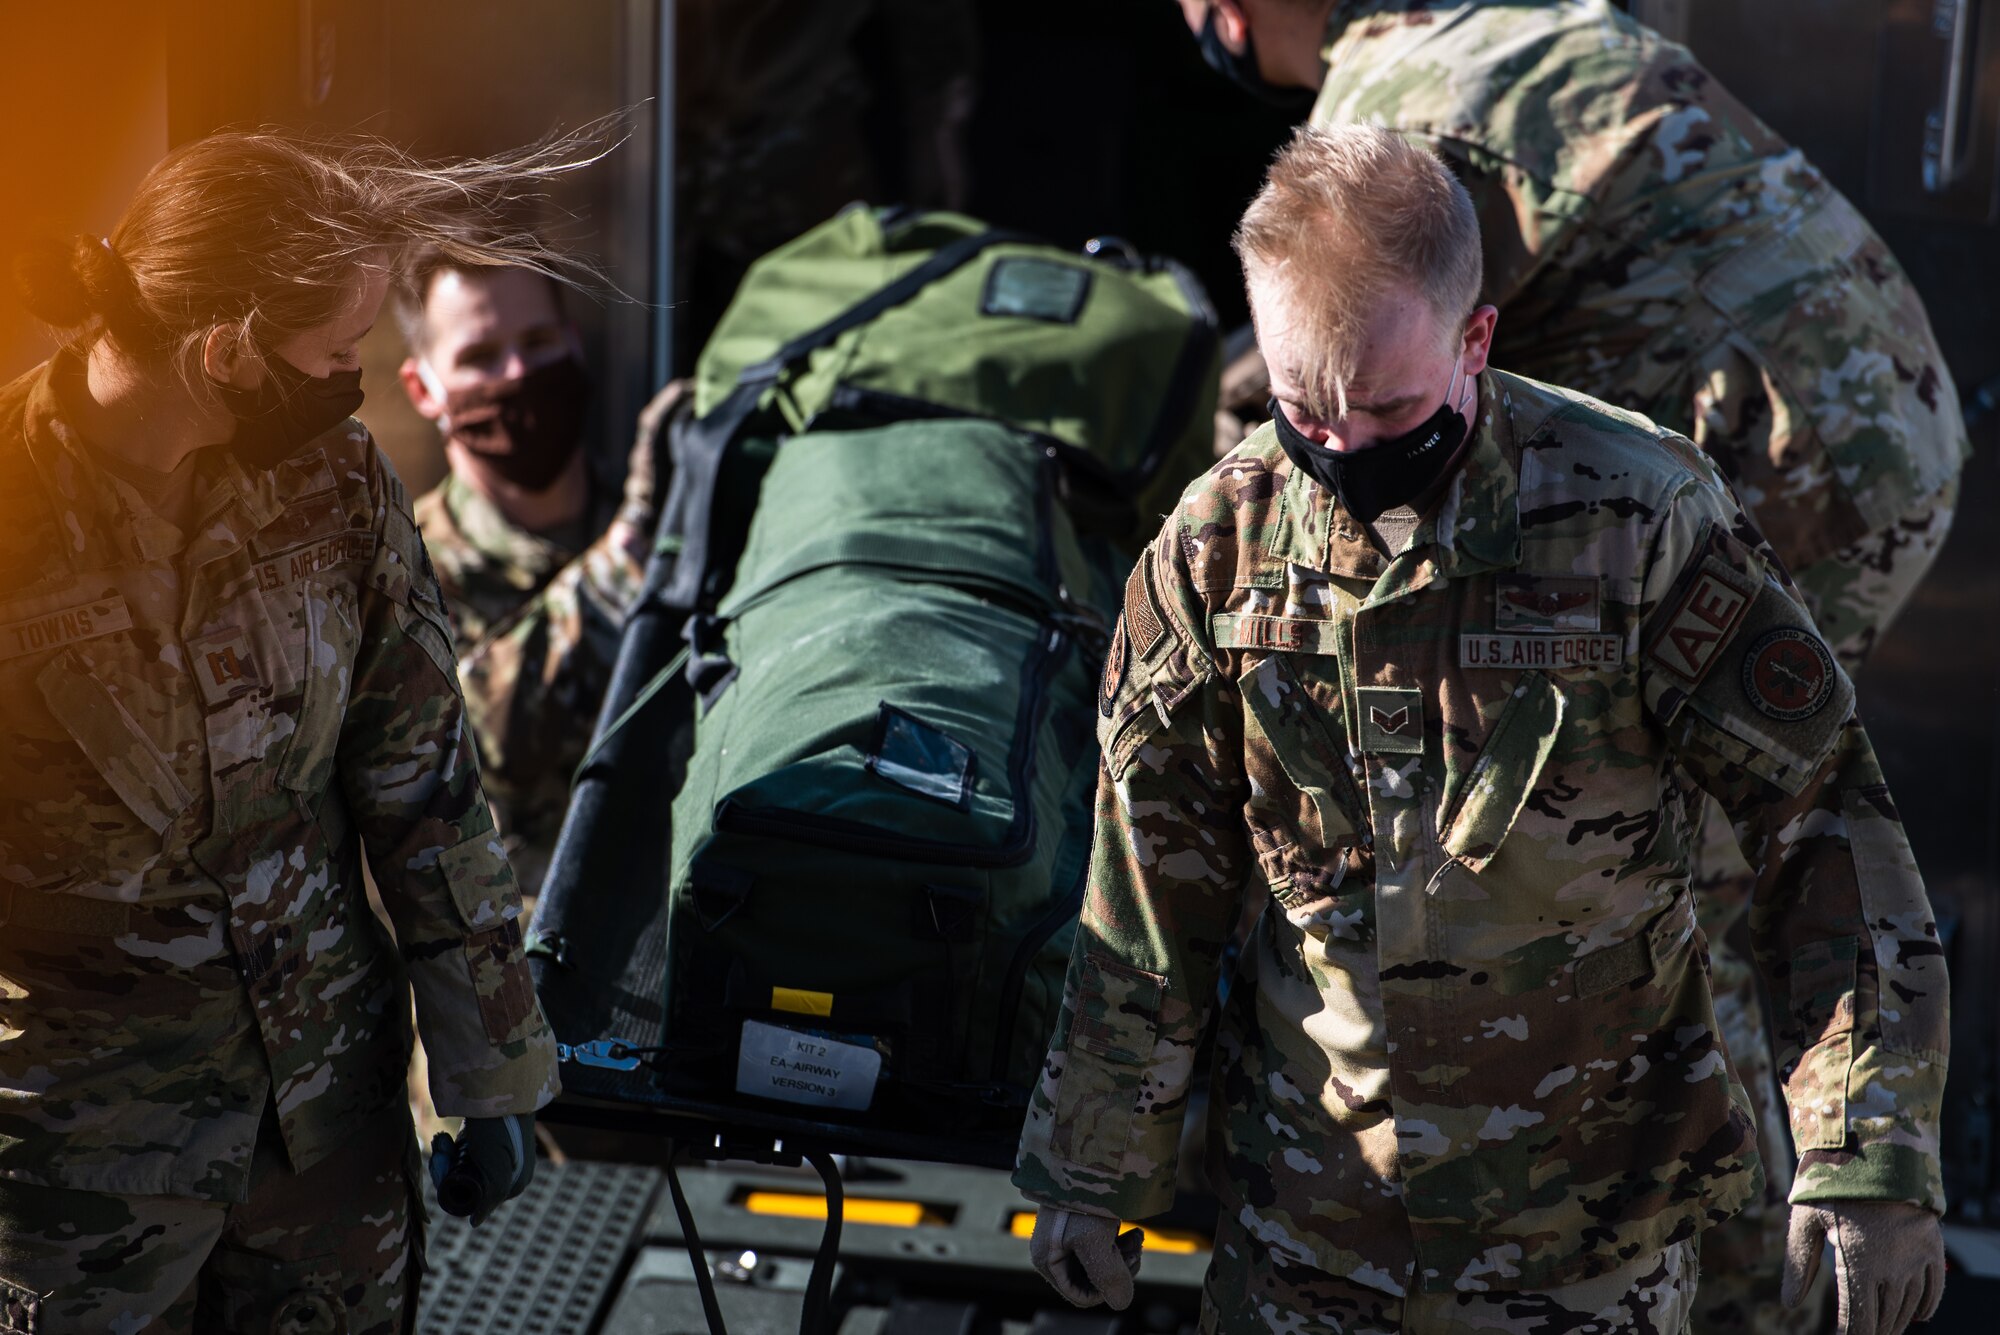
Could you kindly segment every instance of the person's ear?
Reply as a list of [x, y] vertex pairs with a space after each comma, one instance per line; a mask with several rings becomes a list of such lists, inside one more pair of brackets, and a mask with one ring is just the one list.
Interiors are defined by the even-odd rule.
[[1249, 21], [1238, 0], [1213, 0], [1213, 6], [1216, 11], [1216, 28], [1223, 45], [1236, 55], [1242, 55], [1248, 50], [1250, 31]]
[[412, 405], [419, 414], [429, 420], [436, 421], [445, 411], [444, 404], [432, 395], [419, 371], [417, 361], [413, 356], [404, 360], [398, 370], [399, 379]]
[[239, 326], [218, 325], [211, 328], [204, 337], [200, 352], [202, 368], [206, 377], [212, 382], [247, 389], [254, 389], [262, 382], [263, 368], [261, 360], [248, 346]]
[[1497, 324], [1498, 309], [1490, 304], [1477, 307], [1468, 320], [1461, 347], [1464, 375], [1475, 376], [1487, 368], [1492, 341]]

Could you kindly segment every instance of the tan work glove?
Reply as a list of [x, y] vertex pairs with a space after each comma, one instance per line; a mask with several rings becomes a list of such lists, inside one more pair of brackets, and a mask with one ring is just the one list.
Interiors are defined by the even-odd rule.
[[1839, 1335], [1899, 1335], [1914, 1321], [1926, 1321], [1935, 1313], [1944, 1288], [1945, 1250], [1938, 1217], [1928, 1210], [1902, 1202], [1849, 1200], [1792, 1206], [1782, 1298], [1786, 1306], [1795, 1308], [1817, 1272], [1826, 1238], [1833, 1240]]
[[1134, 1280], [1140, 1265], [1144, 1233], [1136, 1227], [1118, 1236], [1118, 1221], [1096, 1215], [1047, 1207], [1039, 1209], [1030, 1245], [1031, 1263], [1066, 1300], [1079, 1307], [1092, 1307], [1101, 1302], [1120, 1312], [1130, 1305], [1134, 1295]]

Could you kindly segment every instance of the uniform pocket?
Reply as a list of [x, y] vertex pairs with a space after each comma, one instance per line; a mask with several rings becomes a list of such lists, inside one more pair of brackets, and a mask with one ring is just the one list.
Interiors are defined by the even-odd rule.
[[164, 753], [128, 709], [73, 649], [44, 664], [33, 679], [55, 725], [51, 735], [35, 737], [30, 730], [41, 731], [30, 718], [7, 742], [22, 764], [0, 778], [6, 796], [33, 814], [12, 838], [0, 861], [0, 877], [43, 890], [112, 878], [134, 881], [160, 858], [168, 829], [193, 800]]
[[1441, 822], [1443, 850], [1475, 873], [1484, 872], [1498, 854], [1553, 751], [1566, 708], [1563, 693], [1551, 677], [1537, 670], [1522, 675]]
[[1342, 851], [1360, 837], [1356, 822], [1365, 818], [1366, 807], [1342, 763], [1343, 759], [1323, 704], [1308, 694], [1288, 656], [1273, 653], [1246, 671], [1237, 683], [1255, 730], [1246, 740], [1244, 763], [1252, 787], [1247, 814], [1253, 826], [1267, 831], [1259, 846], [1300, 844], [1299, 854], [1310, 861]]
[[37, 676], [37, 684], [50, 710], [122, 802], [155, 835], [161, 835], [193, 798], [154, 743], [105, 685], [72, 654], [67, 653], [50, 662]]
[[1854, 1026], [1856, 970], [1858, 943], [1854, 936], [1807, 943], [1793, 952], [1788, 983], [1791, 1023], [1800, 1048], [1809, 1049], [1830, 1038], [1851, 1032]]
[[332, 776], [352, 682], [352, 672], [358, 648], [359, 632], [354, 590], [345, 583], [326, 583], [310, 579], [303, 583], [305, 643], [301, 676], [302, 687], [295, 732], [279, 771], [278, 782], [285, 790], [314, 795], [324, 790]]
[[466, 933], [462, 950], [488, 1039], [498, 1045], [524, 1036], [517, 1032], [537, 1011], [532, 979], [523, 954], [518, 901], [497, 833], [490, 831], [460, 842], [440, 855], [437, 864]]
[[1065, 1067], [1056, 1091], [1053, 1150], [1073, 1162], [1112, 1168], [1122, 1162], [1148, 1064], [1155, 1048], [1166, 978], [1087, 952], [1082, 956], [1077, 996], [1072, 1001]]

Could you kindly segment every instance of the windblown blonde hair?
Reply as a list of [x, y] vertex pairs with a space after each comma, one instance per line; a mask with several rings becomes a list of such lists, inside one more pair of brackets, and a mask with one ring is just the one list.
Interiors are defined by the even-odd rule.
[[40, 242], [16, 258], [16, 284], [28, 310], [62, 332], [65, 347], [84, 349], [107, 333], [127, 352], [145, 358], [166, 357], [192, 383], [206, 332], [223, 325], [262, 350], [335, 317], [349, 296], [355, 268], [382, 258], [395, 274], [420, 250], [466, 266], [523, 266], [569, 284], [602, 281], [596, 269], [554, 250], [521, 223], [522, 201], [536, 197], [548, 182], [596, 163], [616, 145], [617, 122], [610, 118], [491, 157], [429, 163], [378, 137], [313, 138], [274, 128], [213, 134], [172, 151], [147, 174], [110, 237]]
[[1316, 351], [1310, 365], [1284, 369], [1299, 379], [1305, 407], [1317, 416], [1345, 417], [1348, 387], [1368, 316], [1384, 292], [1401, 284], [1417, 291], [1436, 314], [1444, 339], [1456, 341], [1475, 307], [1483, 275], [1478, 223], [1469, 194], [1436, 155], [1393, 132], [1365, 123], [1326, 128], [1302, 127], [1275, 158], [1265, 184], [1250, 204], [1233, 239], [1247, 279], [1279, 282], [1307, 347]]

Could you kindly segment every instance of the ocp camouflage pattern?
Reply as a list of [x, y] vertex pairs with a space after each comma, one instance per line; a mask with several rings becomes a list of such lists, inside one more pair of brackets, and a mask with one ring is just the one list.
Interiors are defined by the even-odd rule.
[[[1167, 1208], [1196, 1051], [1214, 1039], [1211, 1155], [1223, 1204], [1271, 1254], [1391, 1292], [1546, 1288], [1590, 1277], [1686, 1238], [1739, 1209], [1762, 1185], [1749, 1108], [1718, 1036], [1688, 870], [1701, 794], [1713, 794], [1766, 871], [1750, 911], [1760, 970], [1774, 1001], [1794, 1133], [1810, 1154], [1793, 1199], [1886, 1198], [1942, 1209], [1936, 1125], [1945, 1065], [1947, 995], [1937, 932], [1843, 671], [1812, 651], [1816, 634], [1780, 567], [1702, 454], [1639, 417], [1535, 382], [1489, 371], [1465, 461], [1401, 555], [1386, 561], [1328, 493], [1293, 468], [1266, 427], [1189, 488], [1127, 587], [1128, 655], [1100, 733], [1106, 755], [1093, 860], [1064, 1006], [1025, 1129], [1016, 1183], [1042, 1203], [1140, 1219]], [[1220, 950], [1244, 907], [1270, 897], [1223, 1007], [1216, 1004]]]
[[[1484, 238], [1487, 298], [1502, 307], [1494, 356], [1500, 364], [1636, 409], [1694, 439], [1723, 468], [1790, 572], [1835, 655], [1854, 672], [1934, 561], [1953, 517], [1958, 469], [1969, 448], [1954, 386], [1916, 291], [1880, 238], [1816, 169], [1719, 86], [1686, 52], [1599, 0], [1532, 4], [1343, 3], [1330, 15], [1327, 78], [1313, 118], [1322, 125], [1363, 118], [1388, 124], [1446, 156], [1475, 199]], [[1711, 1238], [1696, 1330], [1816, 1330], [1826, 1288], [1789, 1312], [1778, 1304], [1788, 1172], [1776, 1164], [1781, 1181]], [[1771, 1057], [1750, 967], [1726, 943], [1747, 899], [1750, 874], [1718, 817], [1695, 873], [1718, 892], [1701, 915], [1713, 947], [1718, 1014], [1762, 1127], [1773, 1127]], [[1766, 1159], [1786, 1159], [1781, 1141], [1765, 1139]]]
[[1212, 1264], [1204, 1282], [1200, 1335], [1593, 1335], [1685, 1335], [1697, 1287], [1697, 1247], [1691, 1238], [1588, 1279], [1534, 1292], [1422, 1292], [1396, 1296], [1340, 1276], [1293, 1264], [1274, 1264], [1239, 1221], [1225, 1218], [1218, 1223]]
[[608, 682], [625, 616], [637, 596], [645, 571], [610, 524], [609, 506], [596, 505], [587, 522], [593, 541], [575, 553], [551, 539], [520, 529], [454, 474], [417, 502], [416, 519], [432, 554], [455, 632], [458, 670], [482, 765], [484, 784], [506, 847], [526, 894], [537, 893], [566, 810], [572, 778], [584, 755]]
[[1493, 4], [1347, 0], [1333, 8], [1324, 55], [1328, 69], [1312, 123], [1377, 122], [1427, 144], [1453, 166], [1478, 208], [1486, 268], [1484, 298], [1501, 307], [1493, 363], [1636, 410], [1691, 438], [1717, 461], [1782, 559], [1796, 571], [1906, 519], [1954, 478], [1970, 448], [1954, 385], [1915, 288], [1879, 236], [1822, 174], [1725, 91], [1690, 55], [1601, 0]]
[[[260, 1115], [273, 1102], [292, 1167], [317, 1163], [370, 1113], [402, 1100], [411, 984], [437, 1106], [444, 1114], [488, 1117], [534, 1110], [556, 1093], [555, 1055], [522, 957], [518, 894], [482, 794], [437, 587], [399, 483], [361, 425], [349, 420], [273, 471], [250, 473], [222, 448], [197, 455], [204, 501], [188, 534], [147, 511], [135, 491], [89, 466], [58, 399], [59, 382], [80, 394], [80, 365], [67, 353], [0, 391], [0, 711], [0, 1174], [41, 1185], [240, 1201]], [[363, 845], [396, 939], [375, 920], [363, 895]]]

